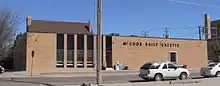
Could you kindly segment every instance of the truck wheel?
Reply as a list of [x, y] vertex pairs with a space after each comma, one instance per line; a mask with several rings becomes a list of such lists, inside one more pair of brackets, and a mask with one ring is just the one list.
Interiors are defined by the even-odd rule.
[[179, 77], [180, 77], [180, 80], [186, 80], [187, 78], [187, 73], [181, 73]]
[[157, 74], [154, 76], [154, 80], [157, 81], [162, 81], [163, 77], [162, 74]]
[[220, 77], [220, 71], [216, 72], [215, 76], [218, 77]]

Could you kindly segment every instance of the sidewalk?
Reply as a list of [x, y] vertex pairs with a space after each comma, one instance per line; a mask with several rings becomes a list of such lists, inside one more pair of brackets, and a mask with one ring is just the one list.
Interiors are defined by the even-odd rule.
[[[150, 82], [145, 82], [129, 83], [117, 83], [107, 84], [103, 84], [103, 86], [210, 86], [208, 85], [213, 86], [219, 86], [220, 82], [219, 83], [220, 79], [220, 78], [207, 78], [205, 79], [197, 79], [181, 80], [168, 81]], [[81, 86], [79, 85], [57, 85], [60, 86]], [[92, 86], [96, 86], [98, 85], [94, 85]]]
[[[200, 84], [205, 80], [198, 79], [196, 80], [190, 79], [188, 80], [181, 80], [167, 81], [161, 81], [155, 82], [157, 81], [148, 82], [144, 82], [130, 83], [119, 83], [105, 84], [101, 84], [104, 86], [183, 86], [184, 83], [184, 86], [188, 85], [187, 86], [191, 85], [194, 86], [194, 85], [199, 83]], [[56, 85], [59, 86], [81, 86], [79, 85]], [[95, 84], [94, 84], [93, 86], [99, 86]], [[199, 86], [200, 86], [200, 85], [196, 85]]]
[[[81, 77], [96, 76], [96, 71], [92, 72], [68, 72], [52, 73], [38, 73], [32, 74], [32, 77], [29, 72], [28, 74], [26, 71], [23, 71], [19, 72], [6, 72], [2, 74], [0, 74], [0, 78], [28, 78], [33, 77], [31, 78], [44, 77]], [[106, 71], [102, 71], [102, 76], [116, 76], [131, 75], [138, 75], [139, 73], [139, 71], [137, 70], [118, 70], [120, 71], [112, 70], [108, 70]], [[199, 73], [199, 69], [190, 69], [190, 72], [193, 73]]]
[[[92, 76], [96, 76], [96, 71], [90, 72], [64, 72], [48, 73], [33, 73], [31, 77], [31, 74], [26, 72], [27, 71], [22, 71], [20, 72], [6, 72], [2, 74], [0, 74], [0, 78], [21, 78], [36, 77], [34, 78], [41, 77], [79, 77]], [[119, 71], [111, 70], [108, 71], [102, 71], [102, 76], [110, 76], [108, 75], [112, 76], [125, 75], [136, 75], [140, 72], [136, 70], [123, 70]]]

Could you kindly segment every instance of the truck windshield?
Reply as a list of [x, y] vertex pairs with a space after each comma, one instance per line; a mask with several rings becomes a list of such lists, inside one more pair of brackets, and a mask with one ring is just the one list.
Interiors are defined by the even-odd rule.
[[140, 69], [158, 69], [160, 66], [160, 64], [157, 64], [147, 63], [143, 65]]

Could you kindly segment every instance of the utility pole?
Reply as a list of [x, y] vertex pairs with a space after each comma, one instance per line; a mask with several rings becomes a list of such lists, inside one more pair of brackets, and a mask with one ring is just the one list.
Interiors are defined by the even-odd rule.
[[101, 74], [101, 63], [102, 49], [101, 50], [102, 46], [102, 0], [98, 0], [97, 15], [97, 69], [96, 67], [97, 73], [97, 82], [98, 86], [101, 86], [102, 77]]
[[169, 38], [168, 32], [168, 28], [166, 26], [165, 31], [165, 38]]
[[201, 37], [201, 26], [197, 27], [199, 28], [199, 40], [203, 39]]

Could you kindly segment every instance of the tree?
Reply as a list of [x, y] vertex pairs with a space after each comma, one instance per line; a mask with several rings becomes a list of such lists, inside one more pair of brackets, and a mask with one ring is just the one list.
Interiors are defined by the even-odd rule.
[[17, 13], [10, 11], [12, 10], [6, 9], [0, 9], [0, 61], [6, 57], [7, 57], [7, 54], [8, 56], [10, 50], [13, 45], [13, 43], [15, 39], [16, 32], [18, 29], [17, 30], [17, 25], [21, 23], [22, 22], [20, 17], [17, 15], [15, 14]]

